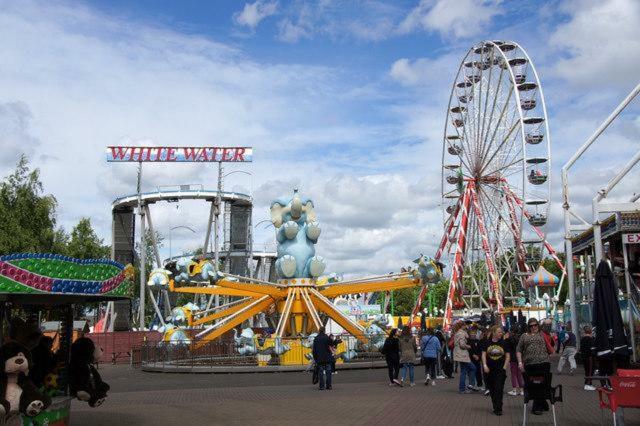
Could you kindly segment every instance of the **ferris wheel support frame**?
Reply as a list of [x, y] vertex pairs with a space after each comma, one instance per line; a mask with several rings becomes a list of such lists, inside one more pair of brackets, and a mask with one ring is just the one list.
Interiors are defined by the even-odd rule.
[[[495, 265], [490, 252], [491, 248], [490, 249], [489, 241], [484, 222], [483, 215], [479, 206], [474, 182], [472, 180], [469, 184], [473, 207], [478, 221], [478, 226], [481, 236], [483, 249], [485, 253], [485, 257], [489, 273], [490, 283], [490, 287], [493, 293], [498, 312], [502, 311], [503, 306], [501, 293], [500, 292], [500, 284], [498, 281]], [[504, 316], [501, 312], [501, 318], [503, 325], [504, 323]]]
[[[519, 230], [519, 225], [516, 220], [517, 217], [514, 202], [511, 197], [507, 195], [506, 200], [511, 220], [512, 232], [514, 236], [514, 240], [516, 249], [516, 258], [518, 269], [522, 272], [527, 273], [531, 272], [529, 266], [526, 262], [526, 250], [522, 242], [520, 228]], [[520, 280], [523, 288], [525, 287], [525, 278], [521, 276]]]
[[456, 251], [450, 279], [448, 294], [443, 322], [443, 329], [448, 332], [451, 325], [453, 309], [453, 301], [455, 294], [456, 287], [458, 282], [462, 278], [464, 265], [463, 265], [467, 226], [469, 217], [468, 212], [470, 202], [469, 189], [467, 186], [462, 196], [460, 202], [460, 209], [456, 212], [462, 215], [457, 232]]

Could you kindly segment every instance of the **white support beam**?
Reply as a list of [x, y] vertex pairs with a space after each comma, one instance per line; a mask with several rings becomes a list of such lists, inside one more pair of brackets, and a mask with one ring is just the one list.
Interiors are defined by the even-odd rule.
[[589, 225], [570, 225], [569, 229], [570, 231], [574, 231], [583, 232], [591, 228], [591, 226]]
[[597, 209], [598, 213], [623, 212], [635, 212], [640, 211], [640, 203], [626, 202], [614, 203], [616, 202], [608, 203], [599, 202], [597, 205]]

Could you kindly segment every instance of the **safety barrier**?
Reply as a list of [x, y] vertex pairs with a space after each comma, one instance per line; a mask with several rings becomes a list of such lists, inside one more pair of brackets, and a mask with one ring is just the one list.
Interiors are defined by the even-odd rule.
[[[251, 371], [262, 368], [266, 370], [299, 370], [312, 366], [312, 339], [307, 337], [295, 338], [283, 338], [275, 343], [273, 339], [257, 337], [252, 344], [228, 339], [211, 341], [197, 348], [188, 342], [155, 343], [149, 342], [131, 348], [131, 363], [132, 367], [158, 371], [204, 371], [208, 370], [225, 371]], [[335, 356], [338, 368], [370, 368], [379, 366], [384, 363], [384, 356], [378, 348], [387, 336], [369, 336], [369, 343], [364, 344], [353, 336], [343, 336], [337, 348]], [[276, 346], [289, 348], [279, 355]]]

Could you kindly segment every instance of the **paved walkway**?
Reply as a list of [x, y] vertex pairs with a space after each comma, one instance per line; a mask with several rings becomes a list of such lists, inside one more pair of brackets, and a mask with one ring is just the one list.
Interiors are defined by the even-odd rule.
[[[311, 383], [310, 374], [301, 372], [240, 374], [182, 374], [147, 373], [124, 366], [101, 366], [101, 373], [112, 389], [104, 405], [95, 409], [74, 401], [72, 413], [72, 425], [121, 425], [258, 424], [262, 425], [279, 424], [329, 425], [336, 424], [398, 425], [412, 424], [493, 426], [522, 424], [522, 398], [505, 395], [504, 415], [498, 418], [490, 413], [490, 399], [479, 394], [457, 395], [457, 380], [440, 380], [436, 386], [425, 387], [421, 381], [425, 375], [420, 367], [416, 367], [417, 385], [413, 388], [389, 388], [386, 382], [386, 370], [340, 371], [334, 378], [334, 389], [330, 391], [319, 391]], [[573, 376], [556, 376], [555, 382], [564, 384], [565, 402], [558, 405], [557, 411], [561, 425], [611, 425], [609, 413], [600, 411], [597, 405], [597, 392], [582, 391], [582, 378], [577, 374]], [[626, 410], [626, 425], [640, 425], [640, 410]], [[549, 413], [542, 416], [531, 416], [529, 425], [547, 425], [552, 421]], [[508, 378], [505, 390], [510, 389]]]

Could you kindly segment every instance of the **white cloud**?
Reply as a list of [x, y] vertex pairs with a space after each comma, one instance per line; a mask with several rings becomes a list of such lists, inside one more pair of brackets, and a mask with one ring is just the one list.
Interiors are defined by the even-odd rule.
[[317, 24], [315, 20], [320, 18], [324, 12], [321, 3], [314, 8], [308, 3], [300, 3], [291, 7], [288, 12], [288, 16], [281, 20], [278, 24], [279, 31], [278, 36], [279, 40], [290, 43], [294, 43], [304, 38], [311, 38], [316, 29]]
[[494, 17], [500, 14], [499, 0], [483, 0], [479, 1], [469, 0], [457, 0], [453, 3], [446, 0], [421, 0], [418, 6], [413, 9], [399, 25], [398, 31], [404, 34], [419, 30], [438, 32], [442, 37], [467, 38], [475, 36], [483, 32]]
[[248, 27], [253, 31], [263, 19], [276, 14], [278, 6], [278, 1], [272, 1], [258, 0], [253, 3], [246, 3], [242, 11], [235, 15], [234, 20], [239, 25]]
[[293, 43], [303, 39], [311, 39], [317, 36], [327, 36], [333, 40], [355, 39], [361, 41], [377, 41], [384, 40], [396, 35], [397, 22], [401, 15], [401, 9], [392, 4], [371, 0], [360, 0], [348, 3], [327, 0], [318, 2], [294, 2], [283, 12], [286, 16], [278, 23], [279, 32], [278, 37], [282, 41]]
[[310, 38], [312, 30], [309, 24], [301, 20], [299, 20], [295, 23], [289, 19], [284, 19], [278, 23], [279, 33], [278, 38], [282, 41], [294, 43], [304, 38]]
[[31, 128], [32, 114], [28, 106], [24, 102], [18, 101], [0, 103], [0, 138], [3, 154], [0, 159], [0, 165], [14, 165], [17, 161], [20, 155], [24, 154], [28, 157], [32, 157], [32, 155], [40, 143], [31, 133]]
[[448, 54], [433, 59], [423, 58], [412, 60], [405, 58], [398, 59], [392, 65], [389, 74], [392, 78], [401, 84], [407, 86], [425, 86], [432, 89], [442, 88], [448, 84], [453, 84], [453, 75], [460, 60], [456, 55]]
[[550, 38], [549, 46], [561, 52], [562, 56], [557, 62], [554, 69], [568, 84], [582, 88], [592, 85], [620, 85], [625, 86], [637, 82], [638, 72], [638, 59], [640, 55], [640, 39], [639, 35], [640, 21], [640, 2], [633, 0], [582, 0], [564, 3], [562, 10], [570, 15], [568, 22], [559, 25]]

